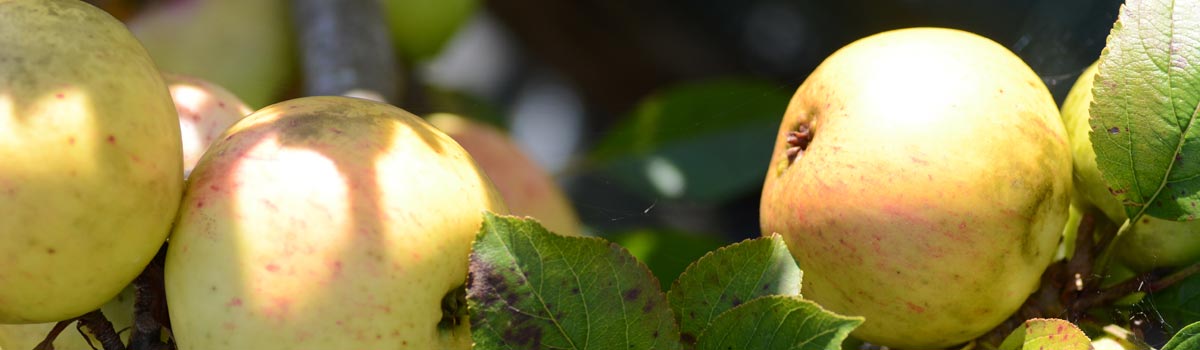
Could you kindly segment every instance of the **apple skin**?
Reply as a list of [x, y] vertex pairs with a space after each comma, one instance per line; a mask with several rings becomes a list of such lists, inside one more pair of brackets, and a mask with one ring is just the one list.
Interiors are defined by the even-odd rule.
[[202, 79], [184, 75], [164, 73], [164, 78], [167, 84], [179, 118], [183, 148], [183, 167], [185, 177], [189, 174], [212, 142], [216, 139], [231, 125], [253, 112], [250, 108], [232, 93], [220, 86]]
[[[1128, 219], [1126, 212], [1117, 198], [1110, 193], [1098, 167], [1095, 153], [1090, 139], [1089, 108], [1093, 100], [1092, 88], [1097, 68], [1097, 64], [1092, 64], [1081, 75], [1072, 88], [1063, 104], [1062, 115], [1070, 139], [1073, 152], [1075, 189], [1074, 200], [1078, 206], [1099, 208], [1111, 220], [1119, 226]], [[1200, 220], [1183, 222], [1156, 218], [1145, 215], [1117, 240], [1116, 257], [1126, 265], [1137, 271], [1145, 271], [1158, 267], [1183, 266], [1200, 260]]]
[[146, 52], [121, 22], [84, 2], [63, 0], [18, 0], [0, 2], [0, 80], [0, 213], [0, 267], [0, 323], [42, 323], [72, 318], [94, 310], [113, 298], [142, 271], [166, 240], [183, 188], [180, 131], [170, 96], [158, 70]]
[[497, 128], [456, 115], [445, 113], [435, 113], [425, 118], [432, 124], [451, 137], [467, 151], [494, 183], [512, 215], [528, 216], [536, 219], [552, 232], [572, 236], [584, 235], [582, 226], [571, 203], [552, 177], [522, 151], [510, 138]]
[[469, 251], [485, 212], [508, 213], [500, 196], [469, 155], [452, 139], [419, 118], [391, 105], [349, 97], [304, 97], [264, 107], [234, 125], [209, 149], [191, 175], [165, 261], [165, 284], [174, 335], [180, 350], [229, 349], [439, 349], [470, 349], [469, 327], [464, 320], [450, 329], [440, 329], [441, 299], [450, 291], [464, 286]]
[[[835, 312], [867, 318], [853, 334], [871, 343], [905, 349], [946, 348], [980, 336], [1010, 316], [1037, 287], [1041, 274], [1054, 257], [1068, 214], [1071, 185], [1071, 158], [1068, 142], [1055, 102], [1040, 78], [1019, 58], [999, 44], [975, 34], [942, 28], [911, 28], [877, 34], [852, 43], [825, 59], [797, 90], [784, 115], [761, 199], [762, 234], [781, 233], [805, 274], [802, 295]], [[792, 162], [787, 157], [787, 133], [807, 124], [813, 135], [807, 149]]]
[[169, 0], [147, 9], [128, 22], [129, 27], [150, 53], [159, 67], [164, 71], [201, 78], [223, 87], [237, 95], [253, 108], [258, 108], [277, 101], [293, 81], [297, 63], [294, 51], [290, 17], [289, 2], [285, 0]]
[[[57, 322], [46, 323], [9, 325], [0, 323], [0, 350], [21, 350], [32, 349], [43, 340], [56, 324]], [[131, 332], [127, 331], [121, 332], [132, 326], [132, 317], [134, 306], [134, 287], [128, 286], [118, 296], [101, 307], [101, 311], [112, 324], [114, 329], [118, 332], [122, 340], [127, 343]], [[76, 325], [72, 324], [57, 337], [53, 343], [55, 350], [93, 350], [87, 339], [76, 330]], [[100, 343], [93, 338], [91, 342], [99, 348]]]

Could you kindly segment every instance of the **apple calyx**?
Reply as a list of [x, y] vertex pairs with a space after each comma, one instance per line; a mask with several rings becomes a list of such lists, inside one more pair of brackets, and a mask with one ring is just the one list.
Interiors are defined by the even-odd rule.
[[460, 285], [452, 289], [445, 294], [441, 302], [442, 317], [438, 324], [438, 330], [449, 331], [457, 328], [461, 325], [465, 324], [468, 310], [465, 285]]
[[786, 136], [786, 141], [789, 147], [786, 149], [788, 162], [789, 165], [795, 162], [796, 158], [801, 157], [814, 137], [809, 123], [801, 123], [793, 131], [789, 131]]

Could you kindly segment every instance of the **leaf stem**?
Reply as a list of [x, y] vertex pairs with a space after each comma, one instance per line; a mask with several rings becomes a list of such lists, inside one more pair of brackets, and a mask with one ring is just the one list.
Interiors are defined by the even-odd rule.
[[1134, 222], [1143, 215], [1140, 213], [1131, 218], [1126, 220], [1116, 232], [1114, 235], [1107, 232], [1102, 238], [1098, 247], [1101, 251], [1095, 261], [1095, 265], [1098, 269], [1097, 270], [1107, 274], [1109, 264], [1115, 249], [1117, 239], [1132, 230]]

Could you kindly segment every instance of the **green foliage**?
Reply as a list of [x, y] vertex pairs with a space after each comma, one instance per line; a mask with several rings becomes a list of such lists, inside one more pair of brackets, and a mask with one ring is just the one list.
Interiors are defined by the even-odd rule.
[[1012, 333], [1000, 346], [999, 350], [1086, 350], [1091, 349], [1091, 340], [1077, 327], [1068, 321], [1059, 319], [1030, 319]]
[[645, 229], [625, 232], [607, 237], [606, 238], [626, 248], [640, 261], [648, 266], [661, 283], [662, 288], [666, 290], [690, 264], [708, 253], [728, 243], [711, 235], [693, 234], [668, 230], [658, 230]]
[[1200, 105], [1200, 67], [1192, 63], [1200, 59], [1200, 2], [1130, 0], [1123, 7], [1100, 60], [1093, 90], [1095, 98], [1091, 106], [1091, 137], [1099, 168], [1113, 192], [1122, 202], [1129, 218], [1136, 220], [1144, 213], [1156, 217], [1181, 221], [1195, 219], [1200, 209], [1200, 127], [1194, 127]]
[[668, 295], [668, 299], [680, 325], [682, 341], [686, 345], [695, 344], [699, 337], [719, 315], [731, 309], [760, 297], [775, 295], [799, 296], [802, 274], [779, 234], [768, 238], [753, 239], [722, 248], [703, 257], [690, 266], [673, 285]]
[[1166, 344], [1162, 350], [1175, 350], [1200, 349], [1200, 323], [1193, 323], [1180, 331]]
[[717, 202], [742, 194], [761, 186], [764, 171], [769, 162], [779, 120], [788, 104], [790, 89], [758, 81], [726, 79], [681, 85], [660, 92], [643, 101], [625, 121], [614, 128], [599, 144], [591, 156], [606, 174], [640, 193], [654, 194], [674, 198], [685, 198]]
[[840, 350], [843, 342], [851, 331], [863, 322], [863, 317], [846, 317], [830, 313], [811, 301], [804, 300], [797, 296], [786, 296], [779, 295], [759, 298], [734, 308], [722, 314], [713, 321], [711, 326], [700, 335], [696, 349], [707, 350], [740, 349], [791, 349], [814, 350]]
[[1169, 330], [1193, 323], [1200, 322], [1200, 274], [1196, 274], [1160, 292], [1148, 294], [1142, 305], [1159, 317], [1165, 324]]
[[478, 349], [678, 349], [678, 331], [659, 286], [647, 268], [621, 247], [598, 238], [557, 236], [533, 221], [487, 213], [471, 254], [467, 298], [473, 338]]

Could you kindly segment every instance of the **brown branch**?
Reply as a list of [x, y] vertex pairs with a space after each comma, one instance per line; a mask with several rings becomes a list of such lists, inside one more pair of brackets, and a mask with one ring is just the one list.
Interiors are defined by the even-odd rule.
[[382, 6], [378, 0], [297, 0], [292, 2], [293, 24], [297, 32], [305, 83], [304, 93], [308, 95], [342, 95], [354, 90], [364, 90], [380, 95], [386, 102], [397, 103], [401, 86], [396, 64], [397, 60], [382, 12]]

